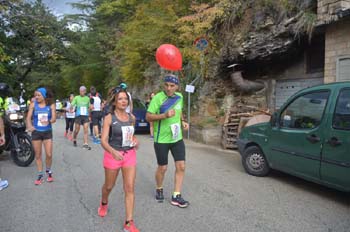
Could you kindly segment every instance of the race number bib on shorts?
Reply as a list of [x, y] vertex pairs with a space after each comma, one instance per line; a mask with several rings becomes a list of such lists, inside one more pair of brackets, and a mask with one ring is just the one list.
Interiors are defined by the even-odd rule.
[[172, 134], [172, 138], [173, 140], [177, 140], [178, 139], [180, 134], [180, 128], [181, 130], [180, 125], [179, 123], [174, 123], [176, 124], [173, 124], [169, 127], [171, 127]]
[[134, 127], [132, 126], [123, 126], [121, 127], [122, 131], [122, 136], [123, 138], [122, 143], [122, 147], [132, 147], [134, 146], [133, 141]]
[[80, 107], [80, 115], [84, 116], [88, 116], [88, 112], [87, 107]]
[[48, 113], [39, 113], [38, 116], [38, 126], [46, 126], [48, 123]]

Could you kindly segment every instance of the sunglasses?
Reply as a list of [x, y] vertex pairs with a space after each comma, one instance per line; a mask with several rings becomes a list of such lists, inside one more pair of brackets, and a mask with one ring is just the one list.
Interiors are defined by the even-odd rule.
[[116, 94], [122, 91], [126, 91], [124, 89], [118, 86], [114, 88], [112, 92], [114, 94]]

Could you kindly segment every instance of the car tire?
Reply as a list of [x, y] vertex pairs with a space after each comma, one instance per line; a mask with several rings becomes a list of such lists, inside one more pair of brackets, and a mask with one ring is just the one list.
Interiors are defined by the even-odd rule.
[[248, 174], [255, 176], [265, 176], [269, 173], [270, 169], [270, 168], [264, 154], [258, 146], [250, 146], [244, 150], [242, 157], [242, 163], [245, 170]]

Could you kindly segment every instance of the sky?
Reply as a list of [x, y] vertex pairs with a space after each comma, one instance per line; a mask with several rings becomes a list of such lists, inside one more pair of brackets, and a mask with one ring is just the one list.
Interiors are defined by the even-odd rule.
[[60, 16], [64, 14], [71, 14], [78, 13], [80, 12], [76, 9], [72, 8], [72, 7], [69, 3], [75, 2], [79, 2], [79, 0], [43, 0], [43, 1], [55, 15]]

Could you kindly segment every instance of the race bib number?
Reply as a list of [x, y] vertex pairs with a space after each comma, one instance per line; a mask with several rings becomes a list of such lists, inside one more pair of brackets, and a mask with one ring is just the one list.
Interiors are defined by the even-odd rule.
[[123, 126], [121, 127], [122, 131], [122, 138], [123, 136], [122, 145], [124, 147], [132, 147], [134, 146], [133, 141], [134, 127], [132, 126]]
[[181, 130], [180, 125], [179, 123], [176, 123], [171, 125], [172, 138], [173, 140], [177, 140], [178, 139], [180, 134], [180, 128]]
[[48, 124], [48, 113], [39, 113], [38, 116], [38, 126], [47, 126]]
[[67, 118], [74, 118], [75, 117], [75, 113], [73, 112], [67, 112], [66, 115]]
[[80, 115], [84, 116], [88, 116], [88, 112], [87, 107], [80, 107]]

